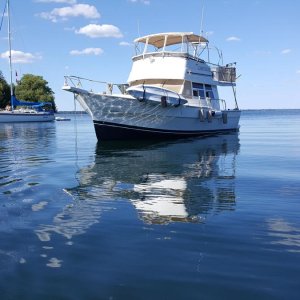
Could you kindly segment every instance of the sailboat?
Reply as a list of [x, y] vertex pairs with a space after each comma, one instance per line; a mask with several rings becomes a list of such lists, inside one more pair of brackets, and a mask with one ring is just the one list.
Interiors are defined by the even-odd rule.
[[[0, 112], [0, 123], [23, 122], [47, 122], [55, 120], [54, 111], [46, 111], [42, 108], [46, 105], [53, 105], [48, 102], [29, 102], [21, 101], [16, 98], [14, 94], [13, 86], [12, 73], [12, 58], [11, 35], [10, 12], [10, 2], [11, 1], [7, 0], [6, 6], [8, 19], [8, 30], [9, 52], [9, 57], [10, 79], [10, 85], [11, 105], [10, 109], [5, 110]], [[14, 108], [21, 107], [17, 109]]]

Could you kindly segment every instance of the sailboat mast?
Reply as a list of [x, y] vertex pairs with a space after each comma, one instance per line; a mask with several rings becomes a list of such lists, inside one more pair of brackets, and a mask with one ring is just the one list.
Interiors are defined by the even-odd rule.
[[9, 0], [7, 0], [7, 7], [8, 25], [8, 34], [9, 52], [9, 59], [10, 77], [10, 84], [11, 102], [11, 108], [13, 112], [13, 83], [12, 66], [12, 55], [11, 38], [11, 30], [10, 13], [10, 4]]

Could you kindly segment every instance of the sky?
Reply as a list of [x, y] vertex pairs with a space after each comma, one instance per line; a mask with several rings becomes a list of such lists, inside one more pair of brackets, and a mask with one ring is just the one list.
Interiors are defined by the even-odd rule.
[[[300, 108], [300, 40], [299, 36], [300, 20], [300, 1], [296, 0], [170, 0], [10, 0], [11, 14], [13, 62], [13, 73], [17, 72], [19, 80], [26, 73], [42, 76], [54, 92], [56, 105], [60, 111], [74, 110], [73, 95], [62, 90], [65, 75], [74, 75], [97, 80], [118, 83], [123, 83], [127, 81], [131, 66], [131, 58], [134, 54], [133, 40], [139, 36], [164, 32], [193, 32], [198, 34], [202, 31], [209, 41], [212, 50], [216, 47], [222, 50], [224, 63], [237, 62], [237, 74], [241, 75], [237, 82], [237, 97], [240, 109]], [[0, 68], [8, 82], [9, 78], [7, 31], [7, 19], [5, 16], [0, 34]], [[1, 16], [7, 0], [0, 0]]]

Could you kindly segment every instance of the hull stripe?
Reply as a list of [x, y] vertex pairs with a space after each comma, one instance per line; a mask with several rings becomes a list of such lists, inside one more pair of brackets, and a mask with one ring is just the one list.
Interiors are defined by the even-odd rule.
[[103, 140], [130, 139], [136, 139], [159, 138], [174, 138], [194, 136], [208, 135], [220, 133], [238, 131], [238, 128], [228, 129], [209, 130], [203, 131], [192, 131], [172, 130], [168, 130], [152, 128], [146, 128], [135, 126], [126, 125], [94, 120], [94, 125], [97, 137], [99, 140]]

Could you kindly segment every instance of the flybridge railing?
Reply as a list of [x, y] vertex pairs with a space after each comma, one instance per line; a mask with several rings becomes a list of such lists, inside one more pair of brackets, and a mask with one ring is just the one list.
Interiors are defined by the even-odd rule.
[[126, 89], [127, 89], [129, 85], [127, 84], [119, 84], [111, 83], [103, 81], [94, 80], [82, 77], [69, 75], [68, 76], [64, 76], [64, 86], [69, 86], [81, 89], [83, 89], [89, 92], [97, 93], [96, 91], [99, 91], [100, 93], [105, 94], [113, 94], [115, 90], [115, 88], [118, 88], [118, 91], [122, 93], [122, 94], [126, 94]]

